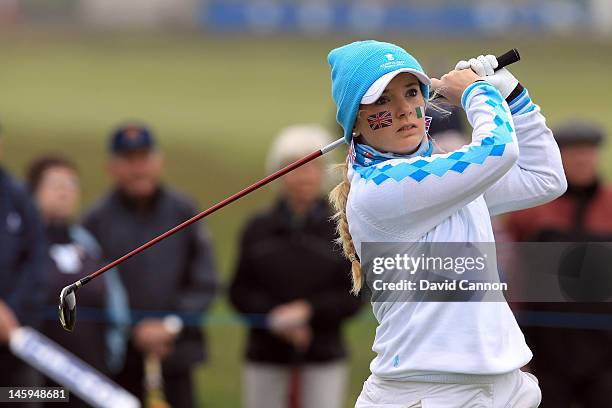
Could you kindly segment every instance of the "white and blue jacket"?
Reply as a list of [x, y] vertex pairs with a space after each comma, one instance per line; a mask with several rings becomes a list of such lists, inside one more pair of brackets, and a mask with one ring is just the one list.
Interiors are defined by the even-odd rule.
[[[351, 186], [346, 209], [350, 232], [359, 257], [362, 242], [494, 242], [490, 216], [540, 205], [561, 195], [567, 187], [558, 147], [537, 105], [533, 104], [526, 89], [508, 105], [494, 86], [481, 80], [467, 88], [462, 97], [462, 103], [473, 130], [471, 143], [451, 153], [391, 159], [368, 167], [354, 163], [349, 165], [349, 178]], [[370, 365], [372, 373], [385, 379], [408, 380], [436, 373], [456, 373], [489, 375], [507, 373], [524, 365], [533, 357], [507, 302], [398, 302], [393, 303], [373, 303], [373, 311], [378, 322], [373, 348], [377, 355]]]

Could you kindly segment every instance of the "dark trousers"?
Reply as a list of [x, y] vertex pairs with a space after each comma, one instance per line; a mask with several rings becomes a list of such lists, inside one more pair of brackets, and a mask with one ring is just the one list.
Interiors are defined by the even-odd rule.
[[599, 408], [612, 406], [612, 368], [604, 372], [600, 371], [595, 373], [591, 376], [580, 380], [569, 378], [561, 372], [538, 369], [534, 371], [538, 378], [543, 397], [540, 408]]
[[[164, 393], [169, 404], [174, 408], [191, 408], [195, 406], [193, 385], [191, 370], [169, 373], [163, 371]], [[116, 376], [115, 381], [121, 386], [138, 398], [144, 403], [145, 398], [144, 377], [143, 359], [142, 355], [131, 347], [128, 347], [125, 364], [123, 370]]]
[[532, 370], [538, 378], [543, 398], [540, 408], [596, 408], [612, 406], [612, 334], [605, 331], [539, 327], [527, 327], [525, 332], [528, 343], [534, 352], [534, 357], [530, 364]]

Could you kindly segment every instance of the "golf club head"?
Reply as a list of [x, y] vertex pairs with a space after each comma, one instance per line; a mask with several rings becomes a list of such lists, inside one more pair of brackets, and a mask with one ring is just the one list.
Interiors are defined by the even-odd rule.
[[76, 284], [71, 284], [71, 285], [64, 287], [60, 293], [60, 300], [58, 309], [60, 323], [64, 329], [71, 332], [74, 327], [76, 319], [76, 296], [75, 294], [78, 287]]

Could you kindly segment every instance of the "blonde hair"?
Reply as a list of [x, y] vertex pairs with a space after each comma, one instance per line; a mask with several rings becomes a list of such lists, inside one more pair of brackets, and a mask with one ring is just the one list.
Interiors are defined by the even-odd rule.
[[329, 200], [335, 212], [332, 218], [336, 220], [336, 230], [339, 236], [336, 240], [337, 243], [342, 245], [343, 252], [346, 258], [351, 262], [352, 284], [351, 292], [356, 295], [360, 292], [363, 282], [363, 276], [360, 263], [358, 259], [355, 247], [350, 232], [346, 213], [346, 209], [350, 187], [350, 182], [348, 179], [348, 163], [341, 165], [343, 176], [342, 181], [329, 193]]

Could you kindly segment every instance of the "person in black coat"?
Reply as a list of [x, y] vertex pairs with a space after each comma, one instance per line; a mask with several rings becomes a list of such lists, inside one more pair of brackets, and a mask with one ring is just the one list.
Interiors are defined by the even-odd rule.
[[[358, 311], [361, 301], [350, 293], [350, 264], [342, 257], [339, 246], [334, 243], [335, 233], [331, 210], [323, 196], [324, 166], [322, 160], [312, 162], [286, 175], [280, 182], [279, 199], [271, 208], [253, 217], [247, 224], [242, 235], [239, 260], [230, 289], [230, 301], [250, 325], [244, 373], [244, 406], [250, 408], [286, 407], [292, 397], [302, 408], [319, 407], [333, 408], [343, 406], [346, 380], [346, 351], [341, 332], [342, 323]], [[327, 132], [317, 126], [292, 126], [281, 133], [272, 147], [268, 161], [268, 171], [273, 171], [329, 143]]]
[[[58, 296], [62, 288], [102, 267], [105, 263], [99, 245], [90, 233], [74, 221], [80, 199], [80, 186], [79, 175], [75, 164], [64, 156], [42, 155], [33, 160], [27, 168], [27, 183], [40, 211], [45, 227], [47, 242], [46, 252], [47, 256], [46, 273], [48, 282], [46, 294], [46, 318], [41, 327], [41, 332], [105, 376], [110, 376], [121, 368], [123, 361], [127, 328], [129, 324], [129, 311], [124, 287], [116, 268], [106, 272], [102, 278], [94, 280], [79, 295], [79, 319], [76, 329], [70, 333], [64, 330], [55, 318], [57, 314]], [[70, 408], [91, 406], [75, 395], [71, 395], [68, 403], [44, 402], [43, 407], [59, 407]], [[44, 386], [55, 387], [60, 385], [46, 378]]]

